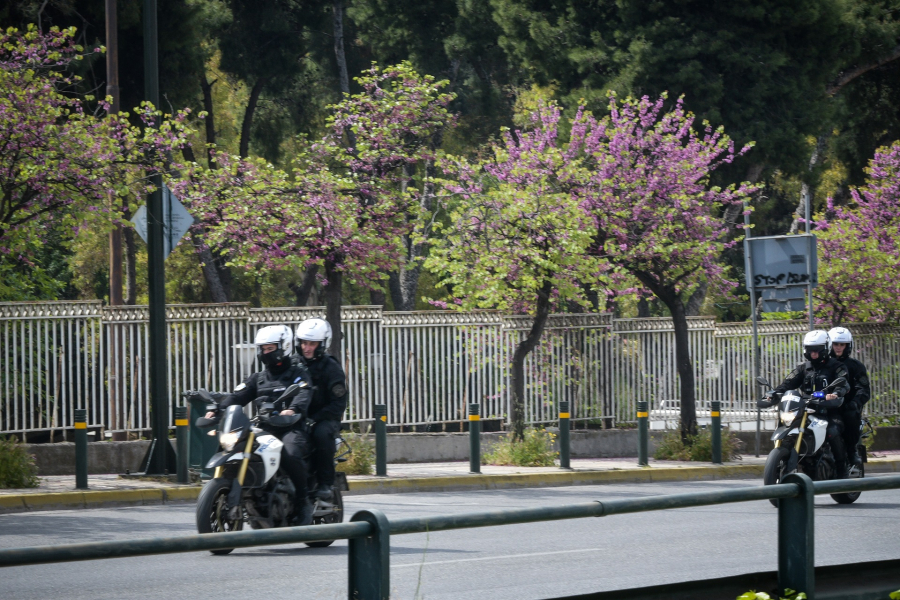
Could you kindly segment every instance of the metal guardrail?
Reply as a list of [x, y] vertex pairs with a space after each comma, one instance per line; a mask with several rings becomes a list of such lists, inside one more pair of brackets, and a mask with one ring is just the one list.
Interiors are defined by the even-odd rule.
[[390, 538], [394, 535], [593, 517], [771, 499], [780, 500], [778, 508], [778, 578], [780, 591], [789, 588], [806, 593], [808, 598], [814, 600], [814, 495], [894, 489], [900, 488], [900, 475], [817, 482], [802, 474], [787, 475], [784, 484], [593, 502], [567, 505], [390, 520], [378, 509], [358, 511], [347, 523], [239, 532], [18, 548], [0, 550], [0, 567], [6, 567], [76, 561], [298, 543], [338, 539], [349, 540], [348, 564], [350, 600], [386, 600], [390, 593]]

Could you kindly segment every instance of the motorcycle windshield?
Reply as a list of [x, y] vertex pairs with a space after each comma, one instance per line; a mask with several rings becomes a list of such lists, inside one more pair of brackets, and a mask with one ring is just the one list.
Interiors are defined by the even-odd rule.
[[240, 406], [229, 406], [226, 410], [224, 418], [220, 421], [219, 432], [222, 433], [240, 431], [239, 439], [243, 438], [250, 430], [250, 421]]

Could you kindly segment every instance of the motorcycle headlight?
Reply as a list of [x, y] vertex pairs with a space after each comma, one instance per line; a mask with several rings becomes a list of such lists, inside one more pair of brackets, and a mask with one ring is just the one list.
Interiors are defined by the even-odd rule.
[[788, 410], [780, 410], [779, 413], [781, 422], [786, 426], [789, 426], [793, 421], [797, 414], [796, 410], [792, 411]]
[[239, 431], [233, 431], [231, 432], [224, 432], [219, 435], [219, 442], [223, 449], [227, 451], [232, 451], [235, 445], [239, 439]]

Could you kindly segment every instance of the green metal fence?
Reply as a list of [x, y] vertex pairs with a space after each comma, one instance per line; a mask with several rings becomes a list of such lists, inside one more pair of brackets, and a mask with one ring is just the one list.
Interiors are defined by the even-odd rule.
[[778, 539], [778, 580], [781, 591], [788, 588], [806, 593], [810, 600], [815, 599], [814, 562], [814, 495], [894, 489], [900, 488], [900, 475], [816, 482], [801, 473], [786, 476], [783, 484], [639, 498], [590, 502], [570, 505], [483, 512], [420, 518], [389, 519], [379, 510], [360, 510], [347, 523], [240, 532], [18, 548], [0, 550], [0, 567], [5, 567], [87, 560], [299, 543], [337, 539], [348, 539], [349, 600], [384, 600], [390, 597], [390, 538], [396, 535], [591, 517], [771, 499], [779, 500], [777, 513]]

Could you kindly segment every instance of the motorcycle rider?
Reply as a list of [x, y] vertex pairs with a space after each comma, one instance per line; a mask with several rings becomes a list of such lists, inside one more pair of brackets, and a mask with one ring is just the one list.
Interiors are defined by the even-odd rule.
[[[262, 371], [252, 374], [241, 383], [219, 404], [220, 410], [235, 405], [243, 406], [258, 398], [267, 397], [274, 401], [288, 386], [302, 381], [311, 382], [311, 376], [302, 361], [292, 359], [293, 336], [290, 328], [283, 325], [274, 325], [261, 328], [257, 333], [254, 342], [257, 348], [257, 356], [264, 367]], [[308, 498], [306, 464], [304, 458], [308, 446], [307, 435], [302, 429], [302, 419], [296, 426], [288, 430], [272, 430], [273, 434], [280, 438], [283, 443], [281, 462], [295, 488], [295, 502], [292, 525], [308, 525], [312, 523], [314, 509]], [[310, 395], [309, 390], [303, 390], [278, 414], [285, 415], [302, 414], [308, 410]], [[211, 419], [216, 417], [216, 412], [207, 412], [206, 417]]]
[[828, 356], [829, 344], [828, 333], [823, 330], [812, 330], [803, 337], [804, 362], [799, 363], [781, 384], [767, 394], [771, 406], [777, 402], [771, 397], [776, 394], [780, 395], [791, 389], [799, 389], [802, 393], [807, 394], [822, 390], [835, 380], [842, 377], [846, 380], [843, 384], [835, 387], [832, 392], [825, 396], [825, 403], [820, 403], [820, 407], [825, 410], [828, 422], [826, 436], [835, 458], [835, 466], [839, 478], [847, 478], [847, 458], [841, 434], [842, 424], [839, 415], [839, 408], [844, 397], [850, 391], [848, 370], [845, 365], [837, 360]]
[[313, 465], [318, 484], [315, 493], [315, 498], [328, 502], [333, 498], [332, 488], [335, 479], [334, 456], [336, 448], [335, 439], [340, 429], [340, 423], [347, 404], [347, 391], [345, 374], [338, 360], [326, 353], [326, 349], [330, 346], [332, 338], [332, 327], [323, 319], [313, 318], [301, 322], [296, 329], [296, 338], [297, 348], [311, 374], [312, 382], [315, 387], [307, 417], [315, 422], [311, 434], [311, 441], [315, 450]]
[[856, 449], [860, 441], [861, 413], [864, 406], [870, 397], [870, 386], [866, 368], [864, 364], [851, 356], [853, 343], [851, 331], [843, 327], [835, 327], [828, 332], [831, 343], [831, 349], [830, 356], [844, 364], [848, 370], [850, 390], [840, 408], [841, 417], [844, 423], [843, 437], [847, 450], [849, 464], [861, 465], [861, 459]]

